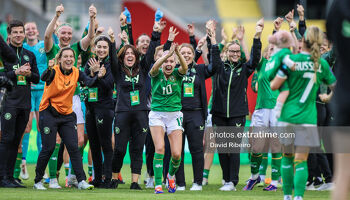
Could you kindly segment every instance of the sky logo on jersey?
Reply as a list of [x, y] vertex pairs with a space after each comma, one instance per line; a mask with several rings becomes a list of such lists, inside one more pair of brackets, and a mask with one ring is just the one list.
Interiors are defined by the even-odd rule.
[[137, 83], [139, 82], [139, 75], [136, 76], [131, 78], [132, 77], [130, 77], [126, 75], [125, 76], [125, 81]]
[[350, 37], [350, 22], [348, 20], [344, 20], [342, 23], [342, 33], [344, 37]]

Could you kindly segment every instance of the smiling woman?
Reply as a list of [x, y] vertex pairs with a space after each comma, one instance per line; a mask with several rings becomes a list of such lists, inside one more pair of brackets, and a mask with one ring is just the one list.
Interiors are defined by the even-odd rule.
[[[84, 85], [91, 86], [97, 81], [97, 77], [90, 78], [73, 66], [75, 61], [75, 53], [73, 49], [69, 47], [63, 47], [56, 56], [57, 63], [54, 67], [54, 60], [50, 60], [48, 69], [43, 72], [42, 80], [46, 82], [42, 99], [39, 110], [40, 112], [39, 124], [40, 130], [43, 130], [42, 139], [43, 146], [38, 158], [34, 188], [42, 190], [46, 189], [41, 181], [47, 164], [51, 155], [55, 148], [56, 137], [57, 131], [67, 148], [78, 182], [78, 187], [81, 189], [91, 189], [95, 187], [85, 182], [86, 177], [83, 169], [81, 157], [77, 146], [78, 140], [76, 126], [76, 115], [73, 111], [73, 96], [78, 83], [79, 82]], [[98, 75], [98, 79], [104, 76], [103, 70]]]

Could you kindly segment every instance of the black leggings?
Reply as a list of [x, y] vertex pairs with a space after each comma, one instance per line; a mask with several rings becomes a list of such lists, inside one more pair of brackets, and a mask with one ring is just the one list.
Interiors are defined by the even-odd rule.
[[56, 141], [56, 137], [57, 131], [66, 147], [69, 154], [73, 169], [76, 175], [78, 182], [86, 179], [85, 172], [84, 174], [81, 155], [78, 148], [78, 140], [76, 122], [76, 116], [74, 112], [68, 115], [63, 115], [53, 116], [49, 109], [46, 109], [40, 112], [39, 123], [39, 127], [41, 131], [42, 143], [42, 150], [39, 155], [36, 168], [36, 172], [35, 183], [37, 183], [41, 180], [43, 176], [48, 162], [55, 148]]
[[[221, 169], [222, 167], [223, 179], [227, 182], [231, 182], [235, 185], [237, 185], [239, 180], [240, 158], [240, 153], [218, 153]], [[235, 117], [231, 117], [229, 118], [218, 116], [214, 114], [213, 113], [212, 118], [213, 126], [242, 126], [242, 129], [243, 128], [245, 124], [246, 118], [245, 116]], [[234, 142], [238, 143], [241, 141], [236, 141]], [[218, 151], [219, 152], [219, 148]]]
[[[112, 135], [112, 127], [114, 111], [111, 109], [93, 107], [89, 107], [86, 113], [86, 127], [88, 138], [90, 142], [91, 153], [94, 167], [95, 179], [102, 182], [102, 173], [104, 173], [106, 180], [110, 180], [112, 176], [112, 162], [113, 152], [111, 139]], [[101, 146], [103, 152], [104, 158], [103, 165], [102, 162]]]
[[129, 111], [127, 112], [120, 112], [116, 113], [114, 126], [115, 136], [115, 145], [112, 164], [112, 169], [113, 173], [119, 173], [121, 169], [123, 164], [123, 160], [126, 153], [127, 147], [128, 142], [130, 141], [129, 147], [129, 151], [131, 162], [131, 172], [135, 174], [141, 174], [142, 165], [143, 161], [143, 149], [145, 142], [146, 135], [148, 130], [148, 111]]
[[203, 176], [204, 160], [203, 144], [204, 128], [204, 117], [201, 110], [197, 111], [183, 111], [183, 126], [184, 130], [183, 135], [181, 162], [179, 169], [176, 174], [176, 181], [179, 186], [185, 186], [184, 161], [184, 154], [185, 136], [187, 136], [188, 143], [190, 152], [192, 157], [192, 165], [193, 169], [194, 183], [197, 183], [198, 185], [202, 185]]
[[28, 122], [30, 111], [29, 109], [9, 108], [5, 107], [2, 114], [1, 121], [1, 128], [2, 132], [0, 144], [0, 178], [5, 178], [6, 176], [9, 178], [13, 178], [14, 168], [17, 156], [18, 151], [18, 147], [25, 129]]

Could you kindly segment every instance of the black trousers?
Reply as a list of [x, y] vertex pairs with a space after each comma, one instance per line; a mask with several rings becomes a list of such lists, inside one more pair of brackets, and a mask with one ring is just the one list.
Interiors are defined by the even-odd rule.
[[86, 179], [85, 173], [84, 173], [81, 155], [78, 148], [78, 140], [76, 122], [76, 115], [74, 112], [68, 115], [61, 115], [55, 116], [48, 110], [50, 109], [46, 109], [40, 112], [39, 123], [39, 127], [41, 131], [42, 143], [42, 150], [39, 155], [36, 168], [36, 172], [35, 183], [40, 182], [44, 174], [45, 169], [50, 158], [54, 150], [56, 142], [56, 137], [57, 131], [66, 147], [69, 154], [73, 169], [76, 175], [78, 182]]
[[30, 109], [11, 108], [5, 107], [2, 114], [1, 119], [1, 128], [2, 132], [0, 144], [0, 179], [8, 177], [9, 178], [13, 178], [14, 168], [17, 156], [18, 151], [18, 147], [27, 124], [29, 119]]
[[142, 165], [143, 161], [143, 149], [148, 129], [148, 111], [130, 111], [126, 112], [120, 112], [116, 113], [114, 125], [115, 133], [115, 145], [112, 164], [112, 169], [113, 173], [119, 173], [122, 167], [124, 158], [126, 153], [128, 142], [130, 141], [129, 147], [129, 151], [131, 162], [131, 172], [135, 174], [141, 174]]
[[[220, 167], [221, 165], [223, 175], [223, 179], [227, 182], [231, 182], [235, 185], [237, 185], [239, 181], [240, 158], [240, 153], [218, 153], [219, 155]], [[218, 116], [214, 114], [212, 116], [212, 120], [213, 126], [242, 126], [243, 129], [244, 127], [246, 119], [246, 116], [232, 117], [229, 118]], [[235, 142], [239, 142], [241, 141], [237, 141]]]
[[[327, 156], [325, 153], [311, 153], [308, 158], [308, 167], [309, 175], [308, 180], [311, 181], [315, 178], [317, 177], [321, 177], [321, 173], [325, 179], [325, 182], [328, 183], [332, 181], [332, 173]], [[316, 103], [317, 111], [317, 125], [320, 126], [328, 126], [330, 122], [331, 115], [329, 110], [325, 104]], [[322, 137], [324, 142], [327, 142], [329, 137], [327, 135], [323, 135], [326, 137]], [[324, 145], [326, 146], [330, 149], [331, 149], [328, 145]], [[315, 147], [318, 148], [320, 147]]]
[[150, 176], [154, 176], [153, 165], [153, 161], [154, 157], [155, 149], [151, 133], [148, 131], [146, 136], [145, 143], [146, 162], [147, 172], [149, 175]]
[[185, 137], [187, 137], [188, 144], [192, 159], [193, 174], [194, 178], [194, 183], [197, 183], [198, 185], [202, 185], [203, 176], [204, 162], [203, 140], [204, 132], [204, 126], [205, 124], [204, 117], [201, 110], [196, 111], [183, 111], [183, 125], [184, 131], [183, 133], [181, 163], [179, 169], [176, 174], [176, 181], [179, 186], [186, 186], [185, 180], [184, 167], [184, 155]]
[[[102, 174], [104, 173], [106, 180], [110, 180], [112, 176], [112, 164], [113, 152], [111, 139], [112, 135], [112, 126], [114, 113], [113, 109], [100, 108], [94, 107], [88, 107], [86, 114], [86, 127], [88, 138], [90, 142], [91, 153], [92, 157], [95, 175], [95, 179], [102, 182]], [[103, 152], [104, 157], [104, 161], [102, 161], [101, 147]]]

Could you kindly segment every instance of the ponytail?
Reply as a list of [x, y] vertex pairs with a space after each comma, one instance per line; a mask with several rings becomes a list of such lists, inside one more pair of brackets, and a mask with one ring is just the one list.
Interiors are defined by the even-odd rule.
[[314, 63], [315, 77], [315, 83], [317, 80], [317, 72], [319, 68], [320, 64], [319, 62], [321, 55], [320, 48], [322, 44], [323, 40], [323, 34], [321, 30], [317, 27], [315, 26], [311, 26], [305, 31], [304, 38], [307, 48], [309, 48], [310, 49], [311, 59]]

